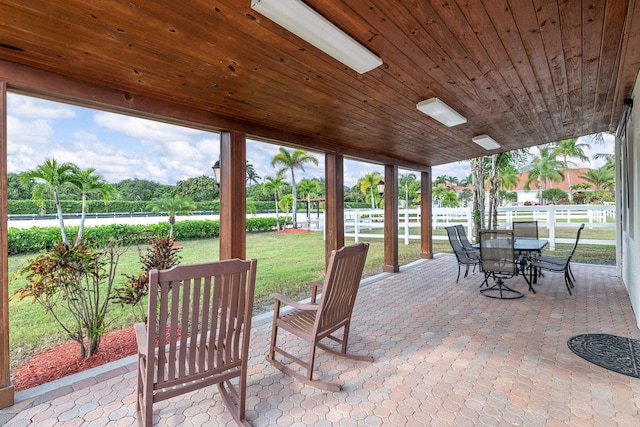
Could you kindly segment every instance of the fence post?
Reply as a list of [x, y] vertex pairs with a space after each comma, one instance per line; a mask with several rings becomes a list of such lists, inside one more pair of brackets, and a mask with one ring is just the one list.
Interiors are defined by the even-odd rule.
[[354, 235], [355, 243], [359, 243], [359, 232], [360, 216], [360, 212], [357, 208], [355, 212], [354, 227]]
[[405, 245], [409, 245], [409, 210], [408, 206], [405, 206]]
[[468, 235], [472, 242], [474, 241], [473, 236], [474, 238], [474, 225], [473, 220], [472, 211], [471, 207], [467, 207], [466, 217], [467, 219], [467, 225]]
[[549, 230], [549, 242], [551, 250], [555, 250], [555, 205], [547, 205], [548, 219], [547, 219]]

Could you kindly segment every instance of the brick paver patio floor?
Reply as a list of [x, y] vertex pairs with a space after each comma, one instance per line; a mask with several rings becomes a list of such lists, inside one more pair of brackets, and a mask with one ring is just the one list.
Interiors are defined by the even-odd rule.
[[[509, 285], [525, 293], [525, 298], [505, 301], [482, 297], [477, 290], [483, 274], [476, 272], [456, 283], [457, 265], [453, 255], [439, 255], [433, 260], [416, 262], [398, 272], [364, 280], [357, 298], [350, 340], [350, 352], [373, 354], [374, 363], [341, 360], [319, 350], [316, 365], [316, 378], [344, 384], [340, 392], [327, 392], [306, 386], [281, 373], [265, 361], [271, 327], [269, 315], [255, 317], [248, 382], [247, 421], [254, 426], [395, 426], [433, 425], [438, 426], [640, 426], [640, 380], [608, 371], [574, 355], [566, 344], [571, 336], [586, 333], [605, 333], [640, 339], [640, 335], [624, 285], [615, 275], [615, 267], [579, 264], [573, 266], [577, 284], [573, 295], [568, 294], [561, 274], [547, 273], [536, 286], [537, 294], [530, 293], [522, 276], [509, 280]], [[33, 389], [18, 394], [15, 406], [0, 410], [0, 425], [72, 426], [135, 426], [135, 358], [129, 358], [121, 363], [47, 386], [45, 391]], [[160, 426], [234, 425], [214, 386], [160, 403], [155, 408], [154, 417]], [[290, 351], [305, 351], [303, 343], [289, 338]]]

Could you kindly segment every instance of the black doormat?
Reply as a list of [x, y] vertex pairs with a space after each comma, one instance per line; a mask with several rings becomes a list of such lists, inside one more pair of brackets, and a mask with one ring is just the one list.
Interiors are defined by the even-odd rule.
[[572, 337], [568, 341], [568, 346], [575, 354], [592, 363], [609, 370], [636, 378], [640, 378], [640, 340], [636, 340], [624, 337], [606, 334], [585, 334]]

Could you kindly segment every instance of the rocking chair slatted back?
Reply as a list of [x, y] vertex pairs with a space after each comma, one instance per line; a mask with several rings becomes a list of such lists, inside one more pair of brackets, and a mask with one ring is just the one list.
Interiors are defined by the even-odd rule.
[[[354, 305], [369, 246], [369, 243], [360, 243], [332, 251], [324, 283], [312, 282], [311, 303], [298, 303], [281, 294], [272, 294], [275, 302], [271, 342], [267, 360], [280, 370], [308, 384], [322, 389], [336, 391], [342, 387], [338, 384], [313, 380], [313, 372], [316, 349], [321, 348], [330, 353], [355, 360], [372, 361], [372, 357], [367, 355], [358, 355], [347, 353], [350, 324]], [[304, 361], [277, 344], [278, 333], [281, 328], [309, 343], [308, 361]], [[276, 353], [293, 362], [285, 365], [275, 358]], [[335, 345], [329, 346], [321, 341], [325, 338], [341, 345], [339, 349]], [[280, 309], [285, 304], [295, 308], [291, 311]], [[316, 303], [316, 296], [319, 289], [321, 293], [320, 303]], [[289, 366], [295, 364], [299, 366], [300, 370]]]
[[[136, 324], [136, 333], [140, 351], [138, 405], [144, 424], [150, 424], [153, 403], [217, 383], [225, 402], [238, 424], [244, 417], [246, 374], [257, 260], [244, 261], [235, 259], [209, 263], [175, 266], [167, 270], [152, 270], [149, 274], [149, 301], [148, 328], [143, 324]], [[228, 381], [239, 377], [237, 389]], [[229, 391], [222, 386], [226, 381]]]
[[[344, 247], [340, 257], [336, 257], [336, 252], [332, 252], [320, 302], [320, 310], [324, 315], [316, 317], [316, 327], [317, 335], [322, 337], [343, 326], [350, 320], [367, 254], [367, 250], [362, 251], [359, 246]], [[336, 286], [326, 286], [335, 282]]]

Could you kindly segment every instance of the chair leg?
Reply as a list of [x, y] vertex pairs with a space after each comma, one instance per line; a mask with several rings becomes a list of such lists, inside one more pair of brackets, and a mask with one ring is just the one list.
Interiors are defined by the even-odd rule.
[[469, 264], [467, 264], [466, 267], [464, 278], [467, 278], [469, 270]]
[[[496, 281], [494, 285], [485, 289], [481, 289], [480, 291], [482, 295], [488, 297], [498, 299], [513, 299], [520, 298], [524, 296], [521, 292], [514, 290], [508, 287], [504, 282], [502, 277], [496, 276]], [[496, 295], [494, 291], [498, 291]]]
[[239, 383], [237, 388], [232, 384], [230, 380], [220, 382], [217, 385], [224, 404], [229, 412], [233, 417], [237, 425], [241, 426], [248, 425], [245, 419], [246, 384], [246, 365], [244, 365], [240, 372]]
[[567, 269], [565, 269], [564, 274], [565, 284], [570, 295], [572, 295], [571, 289], [572, 285], [571, 280], [569, 273]]
[[280, 302], [276, 301], [274, 310], [274, 314], [272, 326], [272, 331], [270, 344], [269, 351], [269, 358], [274, 361], [275, 355], [275, 350], [278, 330], [277, 321], [279, 314], [280, 306]]
[[572, 272], [571, 268], [570, 263], [567, 265], [567, 269], [568, 269], [572, 279], [572, 281], [575, 281], [575, 278]]
[[458, 283], [461, 270], [461, 266], [458, 262], [458, 275], [456, 281], [456, 283]]
[[531, 274], [530, 272], [528, 278], [526, 270], [528, 268], [530, 270], [534, 268], [530, 265], [526, 266], [527, 261], [523, 261], [523, 264], [521, 265], [522, 275], [528, 285], [529, 291], [536, 293], [536, 292], [532, 285]]
[[317, 345], [316, 341], [310, 344], [310, 349], [309, 360], [307, 366], [307, 378], [310, 382], [311, 381], [313, 380], [312, 375], [313, 377], [313, 369], [316, 351]]
[[489, 284], [488, 286], [488, 279], [490, 276], [490, 274], [485, 273], [485, 277], [483, 281], [480, 286], [481, 289], [485, 283], [486, 284], [488, 288]]
[[[143, 375], [148, 375], [146, 363], [147, 363], [145, 358], [139, 355], [138, 360], [138, 382], [136, 394], [137, 395], [136, 406], [136, 413], [138, 420], [138, 424], [144, 427], [147, 426], [152, 426], [153, 422], [153, 391], [146, 383], [150, 381], [148, 377], [143, 378]], [[153, 376], [151, 376], [151, 380], [153, 380]]]

